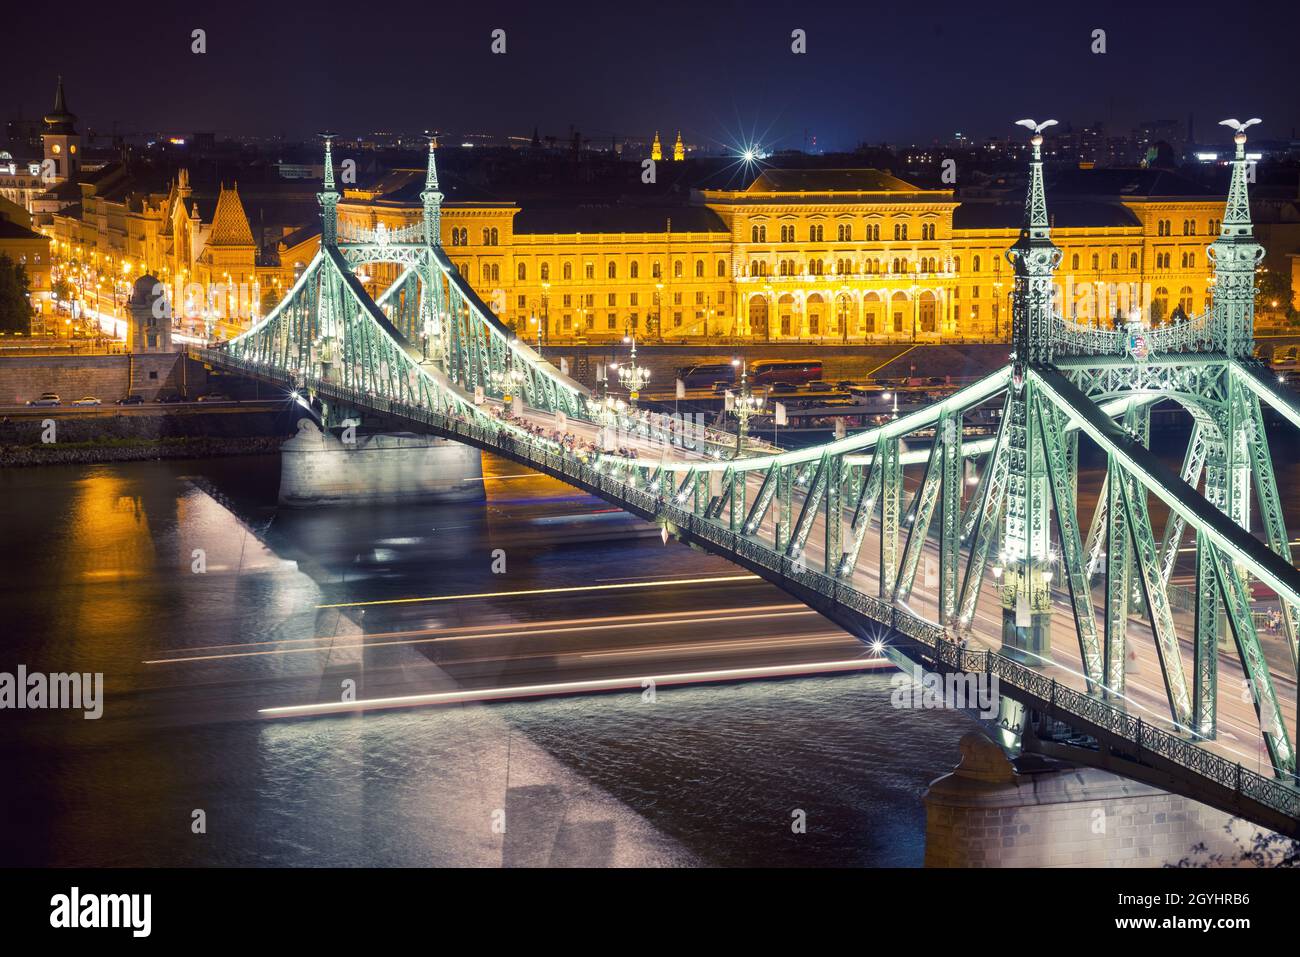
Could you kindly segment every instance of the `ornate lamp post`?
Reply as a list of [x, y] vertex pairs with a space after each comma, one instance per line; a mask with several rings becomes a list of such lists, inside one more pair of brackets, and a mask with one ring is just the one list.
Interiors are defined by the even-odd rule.
[[740, 390], [733, 398], [733, 411], [738, 423], [735, 457], [740, 458], [743, 453], [744, 440], [747, 436], [750, 417], [760, 412], [765, 404], [765, 397], [751, 392], [747, 378], [747, 363], [741, 359], [733, 359], [732, 364], [741, 368]]
[[636, 339], [632, 336], [629, 362], [618, 367], [617, 372], [620, 384], [629, 391], [629, 399], [634, 404], [639, 397], [639, 393], [648, 383], [651, 377], [650, 369], [637, 365]]

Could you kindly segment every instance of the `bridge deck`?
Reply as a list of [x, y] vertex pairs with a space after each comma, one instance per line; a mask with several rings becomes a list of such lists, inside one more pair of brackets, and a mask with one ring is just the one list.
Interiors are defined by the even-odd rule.
[[[648, 519], [670, 523], [683, 540], [693, 541], [765, 576], [864, 640], [883, 634], [903, 653], [929, 667], [990, 672], [998, 676], [1003, 690], [1011, 697], [1064, 722], [1100, 743], [1108, 758], [1130, 763], [1135, 776], [1156, 780], [1161, 785], [1293, 836], [1300, 836], [1300, 792], [1272, 776], [1252, 707], [1241, 693], [1245, 678], [1235, 658], [1221, 654], [1219, 696], [1221, 733], [1216, 740], [1192, 742], [1190, 733], [1170, 725], [1163, 686], [1151, 642], [1142, 640], [1140, 623], [1129, 621], [1129, 632], [1136, 655], [1122, 707], [1087, 694], [1071, 608], [1060, 592], [1054, 595], [1052, 660], [1032, 669], [1000, 654], [1002, 608], [993, 588], [982, 588], [971, 643], [966, 649], [936, 622], [937, 604], [919, 588], [909, 603], [892, 604], [876, 598], [879, 586], [875, 562], [863, 559], [851, 578], [835, 578], [814, 570], [824, 566], [824, 516], [819, 513], [799, 563], [772, 549], [776, 509], [770, 509], [754, 535], [737, 535], [724, 522], [696, 515], [672, 502], [672, 489], [665, 487], [654, 493], [597, 471], [589, 454], [559, 452], [549, 443], [529, 440], [472, 420], [349, 390], [322, 380], [308, 385], [334, 400], [420, 424], [437, 433], [507, 457], [583, 488]], [[641, 436], [626, 441], [646, 465], [661, 459], [712, 461], [718, 460]], [[217, 351], [206, 351], [203, 358], [290, 386], [289, 376], [264, 368], [253, 369]], [[1277, 688], [1288, 721], [1294, 721], [1296, 696], [1294, 681]], [[598, 426], [570, 418], [566, 429], [580, 439], [594, 443]], [[523, 418], [548, 433], [556, 427], [556, 416], [529, 409]], [[747, 473], [747, 501], [758, 495], [761, 473]], [[863, 547], [878, 550], [878, 527], [873, 522]], [[937, 544], [929, 542], [926, 551], [937, 560]]]

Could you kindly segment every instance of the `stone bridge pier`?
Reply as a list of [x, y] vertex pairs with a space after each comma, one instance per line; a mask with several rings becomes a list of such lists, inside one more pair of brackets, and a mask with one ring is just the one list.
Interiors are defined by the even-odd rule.
[[926, 867], [1081, 867], [1248, 866], [1273, 863], [1292, 847], [1292, 842], [1272, 832], [1192, 800], [1099, 769], [1065, 764], [1036, 754], [1024, 754], [1014, 760], [984, 734], [972, 731], [961, 738], [961, 759], [954, 771], [933, 782], [924, 797], [927, 820], [925, 863]]
[[415, 501], [458, 502], [481, 500], [485, 495], [480, 451], [450, 440], [411, 433], [362, 434], [348, 427], [324, 431], [313, 421], [305, 417], [298, 422], [298, 432], [281, 446], [280, 504], [299, 507], [366, 503], [385, 504]]

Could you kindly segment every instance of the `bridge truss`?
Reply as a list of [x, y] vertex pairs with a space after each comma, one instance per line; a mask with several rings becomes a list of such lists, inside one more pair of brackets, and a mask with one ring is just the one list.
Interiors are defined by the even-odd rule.
[[[1015, 271], [1012, 348], [1008, 365], [921, 410], [816, 448], [730, 457], [663, 450], [657, 460], [571, 450], [525, 426], [596, 427], [604, 412], [588, 391], [546, 362], [496, 319], [460, 276], [439, 245], [440, 194], [431, 143], [421, 222], [402, 230], [339, 230], [329, 141], [326, 148], [321, 250], [275, 310], [232, 342], [202, 352], [205, 360], [315, 394], [338, 407], [399, 419], [515, 459], [600, 495], [768, 578], [857, 635], [936, 668], [997, 673], [1007, 697], [1000, 720], [1006, 744], [1035, 748], [1058, 728], [1108, 766], [1300, 837], [1294, 743], [1276, 678], [1295, 686], [1300, 591], [1264, 426], [1264, 409], [1300, 428], [1300, 406], [1253, 357], [1254, 271], [1262, 256], [1250, 223], [1244, 133], [1240, 131], [1222, 232], [1208, 249], [1216, 273], [1211, 310], [1152, 329], [1136, 318], [1118, 327], [1084, 324], [1061, 315], [1053, 281], [1061, 254], [1051, 240], [1038, 131], [1033, 138], [1024, 227], [1007, 255]], [[1170, 400], [1191, 415], [1190, 439], [1177, 472], [1149, 450], [1151, 408]], [[1271, 589], [1283, 621], [1286, 664], [1270, 663], [1253, 614], [1252, 584]], [[1220, 740], [1222, 704], [1245, 701], [1267, 766], [1253, 771], [1239, 732]], [[1083, 516], [1078, 488], [1081, 436], [1105, 464], [1104, 483], [1089, 516]], [[1129, 680], [1132, 649], [1148, 631], [1160, 682], [1140, 688]], [[401, 263], [399, 278], [374, 300], [355, 276], [361, 266], [380, 261]], [[1190, 551], [1195, 582], [1190, 603], [1170, 600], [1181, 553]], [[997, 410], [996, 435], [970, 440], [963, 423], [983, 408]], [[500, 404], [513, 391], [523, 397], [525, 417], [501, 416]], [[1241, 682], [1241, 694], [1219, 687], [1224, 672]], [[1252, 501], [1256, 502], [1263, 539], [1251, 534]], [[1070, 624], [1071, 638], [1053, 636], [1053, 622]]]

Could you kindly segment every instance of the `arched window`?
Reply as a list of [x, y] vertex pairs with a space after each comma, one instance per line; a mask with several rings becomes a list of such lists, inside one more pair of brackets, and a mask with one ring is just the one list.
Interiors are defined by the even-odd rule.
[[652, 266], [652, 278], [658, 279], [661, 278], [662, 272], [661, 262], [655, 261]]
[[490, 229], [490, 245], [495, 246], [499, 244], [499, 238], [498, 230], [495, 226]]
[[703, 260], [697, 260], [695, 266], [695, 276], [698, 280], [704, 278], [704, 264]]
[[1091, 255], [1091, 269], [1096, 272], [1100, 267], [1100, 261], [1099, 254], [1095, 253]]
[[595, 271], [593, 263], [586, 263], [584, 267], [584, 275], [587, 280], [594, 280]]
[[635, 260], [630, 263], [629, 272], [629, 277], [632, 279], [639, 279], [639, 263]]
[[526, 281], [527, 275], [527, 271], [526, 264], [521, 262], [517, 267], [517, 280], [521, 282]]
[[1077, 272], [1080, 266], [1080, 255], [1076, 253], [1071, 255], [1071, 269]]
[[572, 279], [572, 264], [565, 262], [562, 267], [562, 279], [567, 281]]
[[490, 232], [489, 228], [485, 227], [482, 230], [482, 245], [486, 246], [490, 244]]
[[1110, 257], [1110, 270], [1118, 270], [1119, 266], [1119, 257], [1118, 253], [1112, 253]]
[[[978, 274], [981, 270], [981, 258], [978, 254], [973, 257], [972, 271]], [[1077, 269], [1077, 261], [1078, 257], [1076, 255], [1075, 260], [1075, 265]]]
[[540, 269], [540, 277], [541, 281], [546, 282], [550, 280], [550, 271], [548, 263], [542, 263]]
[[1129, 270], [1138, 270], [1138, 254], [1135, 252], [1131, 252], [1129, 260]]
[[717, 262], [717, 278], [726, 278], [726, 264], [724, 259], [719, 259]]
[[611, 260], [607, 265], [607, 278], [612, 280], [617, 278], [617, 263]]
[[683, 273], [683, 264], [681, 260], [674, 261], [674, 278], [682, 279]]

